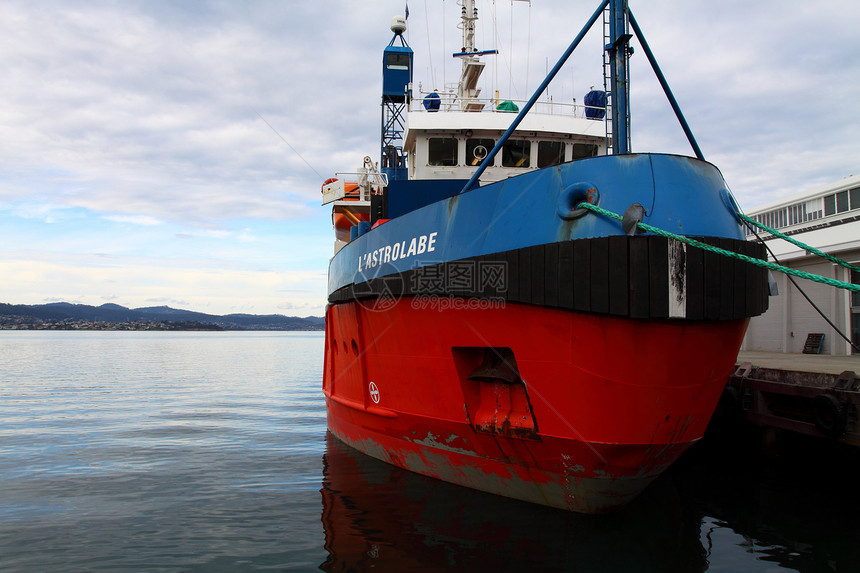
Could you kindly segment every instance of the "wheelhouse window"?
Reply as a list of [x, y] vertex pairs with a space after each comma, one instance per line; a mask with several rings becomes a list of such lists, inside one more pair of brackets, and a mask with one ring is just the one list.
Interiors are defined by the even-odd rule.
[[487, 138], [478, 138], [474, 139], [466, 139], [466, 164], [472, 166], [478, 166], [493, 148], [495, 145], [495, 140]]
[[564, 162], [565, 145], [563, 142], [547, 141], [539, 141], [538, 146], [537, 168], [541, 168], [560, 164]]
[[598, 150], [598, 146], [594, 144], [574, 143], [573, 146], [573, 160], [597, 156]]
[[428, 163], [432, 166], [456, 166], [458, 163], [458, 143], [456, 138], [429, 138], [429, 146]]
[[530, 142], [526, 140], [509, 140], [504, 146], [502, 152], [502, 165], [505, 167], [524, 167], [526, 168], [530, 166]]
[[400, 70], [409, 70], [409, 58], [408, 54], [387, 54], [386, 59], [386, 65], [387, 69]]

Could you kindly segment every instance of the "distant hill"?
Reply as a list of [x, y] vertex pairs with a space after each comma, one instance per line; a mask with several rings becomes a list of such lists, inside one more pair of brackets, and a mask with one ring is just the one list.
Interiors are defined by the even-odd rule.
[[39, 305], [13, 305], [0, 303], [0, 321], [5, 317], [15, 317], [54, 322], [66, 320], [78, 320], [117, 323], [132, 322], [197, 322], [207, 324], [214, 324], [226, 330], [267, 330], [312, 331], [324, 330], [324, 317], [292, 317], [281, 315], [258, 315], [244, 314], [214, 315], [172, 308], [165, 306], [130, 309], [116, 304], [104, 304], [98, 307], [89, 305], [65, 303], [54, 303]]

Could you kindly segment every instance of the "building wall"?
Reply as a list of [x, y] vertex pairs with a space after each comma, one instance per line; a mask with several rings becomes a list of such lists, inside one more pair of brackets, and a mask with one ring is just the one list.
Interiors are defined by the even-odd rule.
[[786, 319], [788, 300], [786, 295], [789, 282], [784, 274], [780, 274], [773, 277], [776, 281], [779, 295], [769, 297], [769, 308], [765, 314], [751, 319], [743, 345], [743, 350], [757, 351], [788, 352], [786, 345]]
[[[743, 350], [801, 353], [808, 333], [825, 333], [821, 354], [850, 355], [852, 348], [818, 313], [799, 291], [798, 286], [846, 336], [850, 337], [852, 328], [851, 293], [846, 290], [808, 280], [795, 277], [796, 287], [784, 273], [773, 273], [779, 289], [779, 295], [771, 297], [768, 312], [751, 320], [743, 346]], [[782, 262], [787, 266], [826, 277], [851, 283], [850, 270], [818, 257], [805, 256]], [[860, 248], [833, 254], [852, 264], [860, 265]], [[860, 320], [856, 315], [854, 321]]]
[[[825, 337], [821, 351], [822, 354], [830, 354], [833, 347], [833, 337], [838, 336], [835, 332], [808, 301], [804, 298], [799, 289], [788, 280], [787, 293], [791, 310], [788, 323], [789, 337], [787, 352], [794, 353], [802, 353], [808, 333], [824, 333]], [[834, 313], [835, 309], [836, 289], [831, 286], [803, 279], [795, 279], [797, 284], [828, 318], [836, 324], [840, 324]], [[826, 260], [822, 262], [811, 262], [811, 264], [793, 264], [793, 268], [829, 278], [834, 278], [834, 264]]]
[[[836, 328], [860, 346], [860, 296], [844, 289], [795, 277], [796, 287], [784, 274], [773, 271], [773, 275], [779, 287], [779, 295], [770, 299], [770, 308], [764, 315], [751, 319], [743, 349], [793, 353], [802, 352], [808, 333], [825, 333], [822, 354], [847, 355], [852, 353], [852, 345], [838, 334]], [[805, 244], [841, 259], [855, 266], [860, 266], [860, 175], [851, 175], [838, 181], [748, 210], [746, 214], [757, 221], [782, 232]], [[782, 265], [809, 272], [848, 283], [852, 282], [852, 271], [809, 253], [801, 247], [761, 232], [767, 245]], [[831, 327], [802, 295], [799, 289], [803, 290], [837, 328]], [[854, 271], [853, 282], [860, 285], [860, 272]], [[754, 240], [752, 231], [748, 231], [749, 239]]]

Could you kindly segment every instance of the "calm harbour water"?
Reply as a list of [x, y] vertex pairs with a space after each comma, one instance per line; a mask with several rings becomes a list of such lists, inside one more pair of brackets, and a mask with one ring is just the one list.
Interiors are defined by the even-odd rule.
[[854, 453], [786, 439], [778, 458], [760, 458], [754, 431], [725, 440], [710, 438], [698, 445], [626, 510], [608, 517], [581, 516], [478, 493], [402, 471], [353, 452], [326, 434], [321, 384], [323, 333], [217, 333], [1, 331], [0, 336], [0, 571], [353, 571], [468, 570], [677, 571], [860, 571], [859, 467]]

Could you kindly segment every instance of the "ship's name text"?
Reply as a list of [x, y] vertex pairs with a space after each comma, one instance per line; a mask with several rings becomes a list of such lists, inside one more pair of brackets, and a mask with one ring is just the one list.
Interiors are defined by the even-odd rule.
[[391, 245], [387, 245], [363, 254], [358, 257], [358, 271], [360, 272], [366, 269], [373, 268], [381, 264], [389, 263], [409, 257], [435, 251], [435, 243], [438, 232], [434, 232], [427, 235], [421, 235], [417, 237], [413, 237], [410, 241], [405, 240]]

